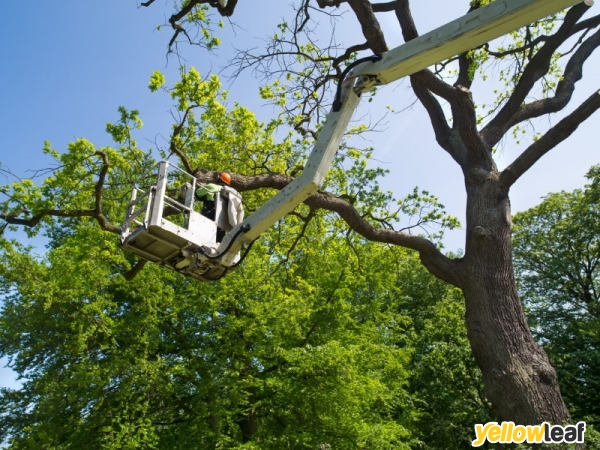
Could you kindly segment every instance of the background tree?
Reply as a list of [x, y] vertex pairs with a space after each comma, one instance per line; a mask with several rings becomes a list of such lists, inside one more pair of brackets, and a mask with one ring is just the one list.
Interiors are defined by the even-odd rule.
[[[424, 71], [409, 77], [415, 95], [428, 112], [438, 143], [459, 165], [463, 174], [467, 193], [466, 247], [463, 258], [451, 258], [441, 254], [433, 241], [392, 227], [401, 212], [411, 211], [407, 206], [378, 217], [369, 203], [357, 203], [353, 199], [371, 189], [383, 200], [373, 183], [357, 186], [351, 192], [339, 185], [306, 200], [307, 207], [337, 212], [353, 230], [370, 240], [406, 247], [418, 251], [423, 264], [435, 276], [461, 289], [466, 299], [466, 322], [469, 340], [476, 360], [483, 373], [486, 394], [500, 418], [522, 423], [563, 422], [570, 419], [560, 395], [556, 375], [545, 354], [534, 341], [527, 327], [514, 279], [511, 251], [510, 187], [542, 156], [567, 137], [600, 106], [600, 97], [596, 92], [547, 130], [504, 170], [497, 170], [493, 150], [510, 130], [534, 119], [563, 110], [569, 105], [576, 84], [581, 78], [583, 65], [600, 43], [600, 34], [593, 31], [600, 20], [599, 16], [582, 19], [589, 6], [580, 3], [563, 15], [535, 24], [513, 35], [515, 40], [507, 46], [486, 46], [456, 57], [456, 73]], [[375, 4], [362, 0], [343, 2], [318, 1], [316, 6], [305, 0], [262, 53], [241, 52], [238, 67], [264, 69], [282, 77], [264, 88], [263, 95], [283, 105], [289, 124], [309, 137], [317, 133], [321, 108], [327, 105], [329, 86], [336, 80], [343, 65], [361, 51], [380, 53], [387, 50], [386, 40], [378, 21], [378, 14], [395, 14], [405, 40], [414, 39], [418, 34], [406, 0]], [[11, 223], [35, 225], [50, 215], [95, 217], [106, 230], [116, 231], [103, 211], [100, 194], [107, 168], [106, 162], [93, 167], [99, 176], [93, 208], [86, 202], [58, 206], [53, 202], [43, 202], [45, 192], [35, 194], [41, 198], [21, 195], [19, 189], [29, 190], [27, 186], [18, 187], [3, 216]], [[233, 178], [233, 187], [246, 192], [266, 188], [280, 189], [289, 182], [301, 167], [301, 158], [264, 169], [243, 140], [236, 141], [216, 128], [214, 137], [242, 146], [242, 158], [253, 162], [248, 166], [240, 166]], [[208, 47], [216, 42], [211, 34], [207, 11], [212, 7], [224, 15], [232, 15], [237, 2], [206, 2], [190, 0], [180, 3], [169, 22], [176, 32], [170, 42], [171, 50], [181, 37]], [[190, 106], [180, 102], [181, 119], [174, 128], [170, 151], [180, 156], [183, 166], [204, 182], [217, 179], [215, 162], [197, 154], [197, 122], [193, 122]], [[338, 47], [334, 38], [324, 49], [311, 39], [312, 15], [322, 10], [334, 20], [331, 7], [347, 5], [361, 26], [366, 42]], [[497, 101], [479, 117], [470, 92], [479, 65], [496, 62], [507, 64], [498, 70], [500, 80], [506, 83]], [[443, 76], [452, 76], [449, 84]]]
[[600, 416], [599, 378], [600, 370], [600, 235], [600, 166], [595, 166], [588, 173], [589, 184], [584, 188], [570, 193], [562, 192], [548, 195], [540, 205], [515, 216], [515, 262], [520, 287], [525, 305], [529, 311], [528, 317], [534, 336], [541, 342], [558, 373], [562, 392], [575, 418], [597, 424]]

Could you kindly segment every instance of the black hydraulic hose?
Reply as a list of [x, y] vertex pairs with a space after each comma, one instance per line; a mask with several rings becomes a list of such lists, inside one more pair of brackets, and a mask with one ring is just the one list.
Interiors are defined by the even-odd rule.
[[350, 71], [351, 70], [358, 65], [364, 62], [369, 62], [367, 61], [376, 62], [382, 60], [382, 55], [372, 55], [372, 56], [361, 58], [353, 62], [345, 68], [341, 75], [340, 79], [338, 83], [335, 98], [332, 107], [332, 111], [337, 112], [340, 110], [342, 105], [341, 96], [342, 85], [345, 78]]
[[241, 264], [249, 253], [253, 245], [256, 241], [256, 239], [249, 244], [244, 253], [238, 262], [231, 266], [230, 269], [234, 269], [241, 265]]
[[241, 233], [249, 231], [251, 227], [248, 223], [239, 229], [234, 236], [230, 241], [225, 249], [220, 254], [212, 256], [208, 254], [201, 248], [202, 251], [204, 255], [207, 259], [214, 260], [221, 258], [223, 255], [227, 253], [235, 241], [239, 236]]
[[206, 277], [203, 273], [201, 276], [207, 281], [217, 281], [224, 277], [228, 272], [229, 270], [229, 268], [225, 268], [222, 273], [218, 276], [214, 278]]

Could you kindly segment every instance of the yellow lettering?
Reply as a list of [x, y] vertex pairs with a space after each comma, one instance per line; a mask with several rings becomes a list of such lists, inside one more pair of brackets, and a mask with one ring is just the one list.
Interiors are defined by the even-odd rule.
[[488, 431], [488, 441], [491, 443], [496, 443], [500, 440], [501, 432], [501, 427], [496, 424], [496, 425], [492, 426]]
[[512, 435], [512, 442], [517, 444], [522, 443], [525, 441], [527, 434], [525, 426], [520, 425], [516, 425], [514, 429]]
[[543, 437], [544, 433], [545, 423], [541, 425], [531, 426], [527, 426], [527, 443], [543, 443]]
[[507, 429], [506, 431], [507, 422], [502, 422], [501, 427], [501, 434], [499, 442], [502, 443], [504, 443]]
[[495, 425], [496, 427], [498, 426], [497, 422], [490, 422], [484, 425], [480, 424], [476, 424], [475, 427], [476, 439], [472, 443], [472, 447], [477, 447], [481, 446], [485, 442], [489, 429]]
[[512, 434], [515, 424], [511, 421], [507, 422], [503, 422], [502, 426], [503, 430], [501, 438], [499, 442], [504, 444], [508, 443], [512, 443]]

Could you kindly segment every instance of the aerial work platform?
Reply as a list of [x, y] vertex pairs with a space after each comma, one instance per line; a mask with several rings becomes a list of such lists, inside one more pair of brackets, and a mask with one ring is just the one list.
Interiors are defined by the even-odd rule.
[[121, 240], [124, 249], [145, 259], [162, 265], [202, 281], [219, 279], [227, 269], [211, 261], [210, 257], [216, 253], [216, 238], [218, 226], [226, 230], [232, 229], [227, 220], [226, 199], [219, 193], [215, 196], [216, 221], [210, 220], [197, 211], [194, 193], [198, 187], [196, 178], [166, 161], [159, 162], [156, 183], [145, 190], [135, 186], [132, 192], [122, 229]]

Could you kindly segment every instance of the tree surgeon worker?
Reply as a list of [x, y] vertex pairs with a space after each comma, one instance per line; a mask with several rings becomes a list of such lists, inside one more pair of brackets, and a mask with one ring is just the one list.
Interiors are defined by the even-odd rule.
[[234, 189], [230, 187], [231, 177], [229, 173], [225, 172], [220, 172], [218, 184], [209, 184], [201, 186], [195, 193], [196, 199], [203, 202], [203, 208], [201, 212], [202, 215], [213, 221], [217, 221], [216, 212], [216, 197], [220, 195], [223, 202], [223, 207], [228, 213], [224, 215], [225, 223], [220, 223], [217, 229], [216, 242], [221, 242], [225, 235], [225, 231], [232, 228], [243, 221], [244, 214], [240, 194]]

